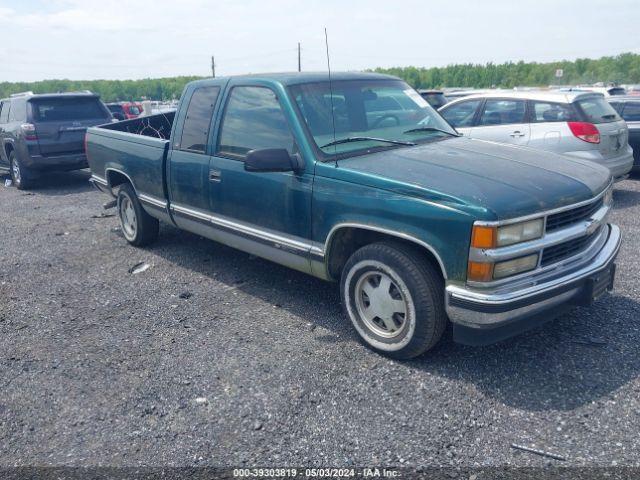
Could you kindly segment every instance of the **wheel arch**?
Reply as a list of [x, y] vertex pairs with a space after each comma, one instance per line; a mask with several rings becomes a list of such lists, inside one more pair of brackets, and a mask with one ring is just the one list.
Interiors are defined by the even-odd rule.
[[129, 183], [132, 187], [137, 196], [138, 194], [135, 185], [129, 175], [118, 169], [112, 168], [106, 168], [105, 170], [106, 180], [108, 184], [108, 188], [111, 190], [115, 187], [119, 186], [125, 183]]
[[401, 242], [415, 248], [423, 254], [426, 259], [437, 269], [445, 282], [448, 278], [445, 265], [437, 251], [432, 245], [411, 235], [376, 226], [356, 223], [343, 223], [333, 227], [327, 237], [324, 250], [325, 256], [325, 265], [329, 278], [336, 279], [340, 277], [342, 268], [353, 252], [368, 244], [387, 240]]

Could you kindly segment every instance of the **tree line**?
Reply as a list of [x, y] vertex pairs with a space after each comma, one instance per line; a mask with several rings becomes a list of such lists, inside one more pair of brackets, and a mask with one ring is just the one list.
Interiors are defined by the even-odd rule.
[[151, 100], [170, 100], [179, 98], [185, 85], [189, 82], [201, 78], [194, 76], [183, 76], [167, 78], [132, 80], [69, 80], [65, 79], [59, 80], [46, 80], [34, 82], [0, 82], [0, 98], [4, 98], [14, 93], [29, 91], [36, 93], [53, 93], [89, 90], [100, 95], [103, 101], [107, 102], [139, 100], [145, 98]]
[[[582, 59], [544, 63], [530, 62], [508, 62], [500, 64], [459, 64], [442, 67], [406, 67], [378, 68], [373, 71], [399, 76], [416, 88], [467, 87], [485, 88], [490, 87], [511, 88], [515, 86], [534, 86], [590, 84], [597, 82], [630, 83], [640, 83], [640, 54], [624, 53], [619, 55], [604, 57], [597, 59]], [[190, 76], [166, 78], [131, 80], [46, 80], [34, 82], [0, 82], [0, 98], [5, 98], [11, 94], [26, 91], [37, 93], [49, 93], [90, 90], [101, 95], [105, 102], [137, 100], [145, 98], [152, 100], [169, 100], [178, 99], [186, 83], [202, 77]], [[555, 75], [558, 69], [563, 69], [563, 76], [557, 79]]]
[[[466, 87], [487, 88], [493, 87], [512, 88], [518, 86], [538, 86], [592, 84], [597, 82], [626, 83], [631, 84], [640, 83], [640, 54], [624, 53], [616, 56], [610, 56], [593, 59], [584, 58], [573, 61], [561, 61], [545, 63], [529, 62], [508, 62], [500, 64], [461, 64], [430, 68], [410, 67], [376, 68], [376, 72], [391, 74], [402, 78], [416, 88]], [[561, 79], [555, 76], [558, 69], [564, 71]]]

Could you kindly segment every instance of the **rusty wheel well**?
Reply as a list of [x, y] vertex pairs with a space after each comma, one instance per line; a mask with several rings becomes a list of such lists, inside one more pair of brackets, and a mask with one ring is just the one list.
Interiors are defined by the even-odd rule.
[[399, 243], [409, 246], [416, 251], [439, 272], [443, 279], [446, 277], [440, 263], [434, 254], [424, 246], [410, 240], [387, 233], [358, 227], [344, 227], [336, 231], [333, 235], [327, 248], [327, 268], [330, 276], [334, 279], [339, 279], [343, 268], [350, 256], [358, 249], [368, 244], [384, 241]]
[[108, 170], [106, 175], [108, 175], [106, 179], [110, 187], [113, 188], [127, 183], [131, 184], [130, 180], [127, 176], [120, 172], [112, 170]]

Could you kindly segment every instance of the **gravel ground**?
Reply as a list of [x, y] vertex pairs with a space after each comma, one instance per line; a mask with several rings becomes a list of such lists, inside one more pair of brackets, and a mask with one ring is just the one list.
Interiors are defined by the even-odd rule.
[[[640, 230], [640, 179], [618, 183], [613, 221], [623, 229], [624, 243], [619, 257], [616, 290], [591, 309], [579, 309], [533, 332], [486, 348], [464, 347], [448, 341], [416, 361], [396, 362], [377, 355], [360, 345], [340, 309], [337, 287], [165, 225], [158, 243], [149, 249], [134, 249], [121, 237], [116, 217], [100, 217], [106, 197], [90, 189], [85, 172], [52, 176], [31, 193], [0, 187], [0, 466], [24, 465], [313, 466], [381, 465], [444, 466], [640, 465], [640, 327], [640, 281], [638, 277]], [[566, 456], [564, 462], [512, 449], [513, 442]], [[129, 270], [142, 261], [150, 268], [134, 275]]]

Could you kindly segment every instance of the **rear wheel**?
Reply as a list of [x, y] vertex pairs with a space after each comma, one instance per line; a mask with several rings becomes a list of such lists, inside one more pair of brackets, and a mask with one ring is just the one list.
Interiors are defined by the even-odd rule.
[[444, 284], [438, 271], [424, 257], [421, 252], [409, 246], [394, 242], [382, 242], [364, 246], [351, 256], [344, 267], [341, 279], [341, 295], [343, 306], [364, 344], [378, 352], [394, 358], [407, 359], [417, 356], [432, 348], [440, 339], [446, 327], [447, 319], [444, 308]]
[[23, 166], [16, 155], [15, 151], [11, 151], [9, 155], [10, 167], [10, 172], [13, 184], [20, 190], [27, 190], [32, 186], [32, 182], [30, 177], [30, 173], [27, 168]]
[[142, 207], [132, 186], [127, 183], [120, 187], [117, 198], [117, 208], [122, 231], [126, 240], [133, 245], [138, 246], [144, 246], [149, 244], [157, 239], [159, 230], [159, 224], [158, 220], [150, 216]]

